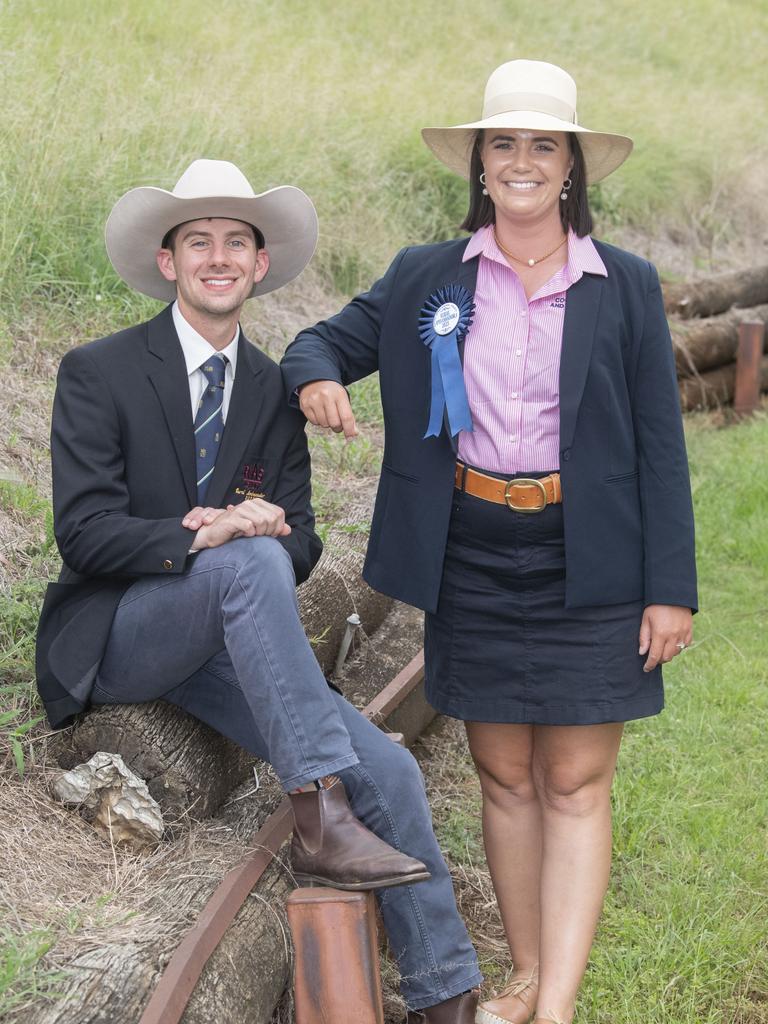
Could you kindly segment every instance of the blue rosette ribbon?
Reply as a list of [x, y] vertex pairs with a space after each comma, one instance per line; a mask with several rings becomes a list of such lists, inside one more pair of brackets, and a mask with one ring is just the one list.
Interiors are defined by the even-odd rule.
[[465, 288], [457, 284], [449, 284], [438, 289], [426, 300], [419, 314], [419, 331], [422, 341], [431, 351], [431, 400], [429, 424], [424, 437], [439, 436], [446, 409], [451, 437], [463, 430], [472, 430], [472, 420], [464, 383], [463, 372], [458, 349], [458, 341], [465, 336], [471, 324], [474, 311], [473, 297]]

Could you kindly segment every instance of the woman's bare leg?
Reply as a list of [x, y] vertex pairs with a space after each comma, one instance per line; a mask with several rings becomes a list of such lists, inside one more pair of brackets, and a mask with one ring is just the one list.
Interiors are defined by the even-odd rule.
[[[483, 800], [483, 834], [487, 860], [514, 966], [514, 977], [535, 977], [539, 956], [540, 932], [539, 910], [540, 870], [542, 854], [541, 811], [533, 776], [534, 726], [466, 722], [470, 749], [480, 777]], [[496, 999], [485, 1005], [491, 1012], [517, 1024], [528, 1020], [536, 1004], [536, 991], [534, 985], [516, 997], [512, 995]]]
[[587, 726], [536, 726], [534, 734], [533, 774], [540, 803], [542, 824], [540, 978], [537, 1012], [540, 1017], [570, 1022], [573, 1018], [576, 996], [585, 970], [608, 883], [611, 858], [611, 822], [610, 791], [623, 730], [622, 723]]
[[[540, 981], [537, 1004], [540, 1017], [571, 1022], [577, 991], [583, 977], [608, 882], [611, 856], [610, 790], [623, 729], [622, 723], [591, 726], [530, 726], [511, 724], [466, 723], [470, 749], [479, 773], [483, 797], [483, 831], [487, 858], [516, 974], [532, 972], [539, 963]], [[492, 1012], [517, 1024], [528, 1019], [525, 1003], [511, 996], [485, 1004]]]

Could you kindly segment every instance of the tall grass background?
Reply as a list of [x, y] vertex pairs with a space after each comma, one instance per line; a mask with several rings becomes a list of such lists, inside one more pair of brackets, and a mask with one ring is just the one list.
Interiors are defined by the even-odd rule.
[[259, 190], [280, 183], [297, 184], [313, 197], [320, 213], [321, 239], [315, 267], [336, 289], [349, 294], [369, 282], [401, 245], [454, 236], [465, 206], [466, 185], [434, 159], [419, 139], [422, 125], [460, 123], [478, 118], [488, 72], [504, 60], [522, 56], [558, 62], [573, 74], [580, 88], [579, 117], [586, 126], [632, 134], [636, 153], [592, 196], [604, 237], [629, 224], [648, 232], [694, 233], [712, 249], [738, 234], [766, 228], [766, 186], [768, 6], [748, 0], [665, 0], [528, 4], [517, 0], [488, 0], [476, 5], [447, 1], [330, 3], [325, 0], [236, 0], [214, 7], [201, 0], [1, 0], [0, 5], [0, 296], [6, 342], [20, 316], [70, 314], [80, 321], [98, 315], [101, 330], [154, 308], [124, 288], [108, 264], [103, 244], [103, 224], [114, 200], [132, 186], [152, 184], [170, 188], [190, 160], [202, 156], [234, 160]]
[[[319, 208], [321, 235], [306, 312], [323, 290], [351, 294], [380, 272], [401, 245], [453, 237], [465, 210], [466, 184], [437, 163], [420, 141], [419, 127], [478, 118], [486, 76], [498, 63], [518, 56], [549, 60], [568, 68], [579, 84], [581, 123], [632, 135], [637, 146], [629, 162], [591, 193], [601, 236], [616, 241], [665, 237], [716, 270], [723, 251], [741, 244], [752, 259], [768, 238], [768, 4], [763, 0], [710, 0], [523, 3], [519, 0], [330, 3], [326, 0], [234, 0], [216, 6], [196, 0], [0, 0], [0, 363], [14, 367], [0, 410], [0, 719], [0, 755], [9, 753], [0, 780], [16, 786], [22, 754], [28, 757], [30, 783], [36, 771], [28, 731], [41, 713], [33, 697], [33, 637], [43, 582], [57, 567], [47, 495], [45, 438], [56, 351], [156, 312], [157, 304], [130, 292], [111, 269], [103, 246], [103, 224], [116, 198], [137, 184], [171, 187], [191, 160], [201, 156], [234, 160], [259, 190], [286, 182], [305, 188]], [[765, 415], [750, 425], [719, 432], [709, 420], [689, 423], [704, 610], [697, 618], [697, 646], [669, 670], [669, 712], [629, 731], [616, 792], [615, 878], [582, 1000], [585, 1019], [614, 1024], [768, 1024], [768, 950], [765, 945], [766, 801], [766, 564], [764, 451], [768, 436]], [[0, 904], [0, 1016], [38, 1000], [55, 982], [44, 953], [67, 928], [50, 908], [40, 908], [41, 928], [23, 929], [13, 904]], [[348, 450], [322, 438], [339, 476], [372, 470], [371, 446]], [[380, 418], [374, 384], [356, 393], [372, 426]], [[1, 480], [6, 461], [20, 479]]]

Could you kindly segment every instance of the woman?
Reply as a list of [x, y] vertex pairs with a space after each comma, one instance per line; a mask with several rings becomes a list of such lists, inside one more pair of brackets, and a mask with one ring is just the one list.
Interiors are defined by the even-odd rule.
[[482, 787], [484, 841], [514, 967], [508, 987], [476, 1011], [479, 1024], [570, 1022], [608, 883], [611, 844], [610, 789], [625, 721], [655, 714], [663, 707], [661, 667], [691, 643], [691, 618], [696, 602], [691, 500], [673, 358], [657, 274], [647, 261], [592, 239], [586, 186], [605, 177], [625, 160], [633, 145], [626, 137], [589, 131], [576, 122], [576, 85], [564, 70], [542, 62], [512, 61], [493, 71], [486, 88], [483, 118], [475, 124], [424, 130], [423, 139], [441, 161], [470, 180], [470, 209], [464, 224], [472, 238], [401, 251], [384, 278], [333, 318], [301, 334], [284, 356], [287, 386], [312, 422], [354, 435], [354, 418], [343, 386], [379, 368], [386, 430], [385, 450], [365, 573], [372, 586], [424, 608], [427, 697], [440, 712], [463, 719]]

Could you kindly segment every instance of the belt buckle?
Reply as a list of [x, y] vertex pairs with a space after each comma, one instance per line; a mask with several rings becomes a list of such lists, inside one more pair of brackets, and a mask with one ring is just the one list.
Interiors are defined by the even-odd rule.
[[[512, 510], [525, 514], [539, 513], [546, 507], [547, 499], [546, 488], [540, 479], [530, 478], [517, 478], [507, 482], [504, 492], [504, 497], [507, 507]], [[539, 488], [541, 493], [542, 501], [541, 505], [532, 507], [523, 507], [513, 504], [511, 498], [510, 489], [518, 484], [527, 485], [533, 485]]]

